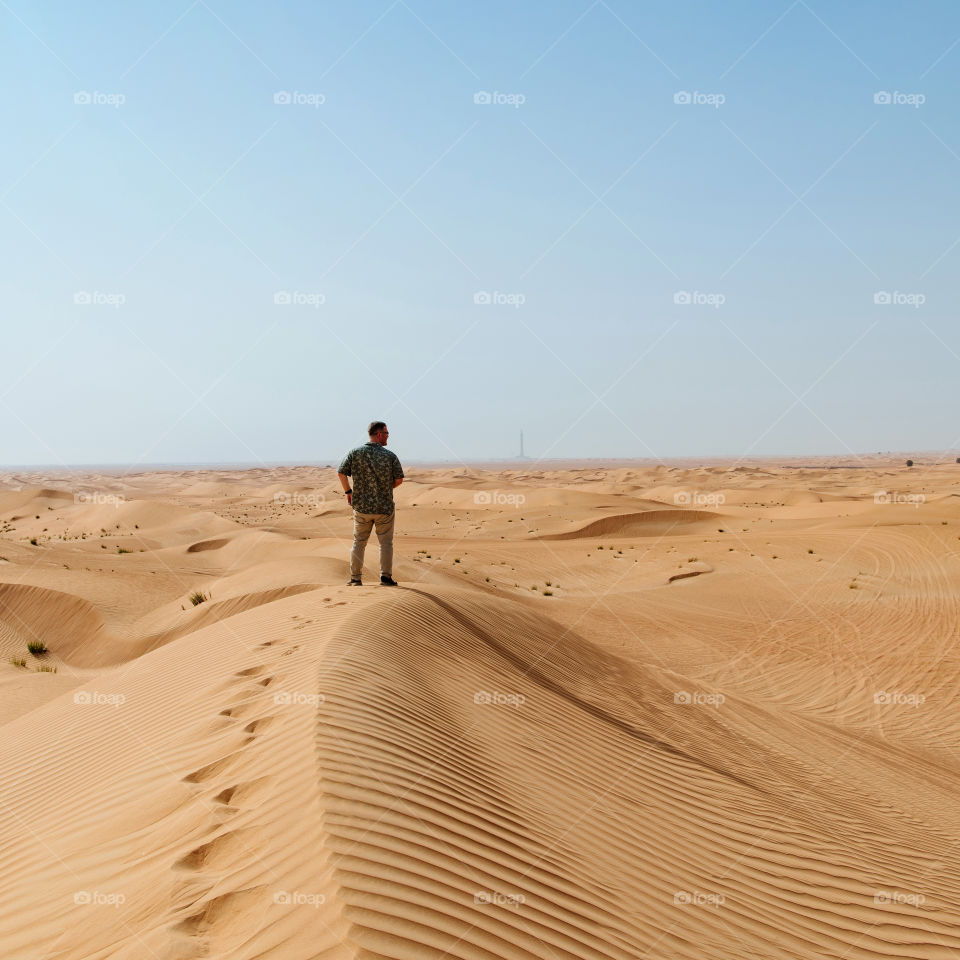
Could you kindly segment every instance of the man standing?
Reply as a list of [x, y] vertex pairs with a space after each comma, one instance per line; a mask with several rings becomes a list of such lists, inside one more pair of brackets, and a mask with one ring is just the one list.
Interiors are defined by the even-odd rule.
[[[338, 468], [338, 476], [347, 498], [354, 511], [354, 541], [350, 556], [350, 585], [362, 585], [362, 572], [364, 552], [371, 530], [375, 525], [380, 551], [381, 585], [397, 586], [392, 577], [393, 539], [395, 515], [393, 489], [401, 484], [404, 476], [398, 456], [385, 448], [389, 434], [385, 423], [375, 420], [368, 427], [369, 442], [349, 451]], [[350, 477], [354, 482], [351, 490]]]

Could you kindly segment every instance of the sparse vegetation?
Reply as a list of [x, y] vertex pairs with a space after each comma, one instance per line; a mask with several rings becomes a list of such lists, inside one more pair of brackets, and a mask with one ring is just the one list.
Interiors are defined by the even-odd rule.
[[210, 598], [202, 592], [196, 591], [189, 596], [190, 603], [195, 606], [201, 604]]
[[29, 541], [31, 545], [38, 545], [38, 541], [36, 537], [32, 537]]
[[36, 672], [41, 672], [56, 673], [58, 668], [43, 664], [42, 664], [36, 667]]
[[123, 548], [118, 546], [117, 551], [118, 554], [127, 554], [132, 552], [131, 550]]
[[24, 668], [26, 667], [26, 662], [24, 658], [11, 658], [9, 662], [13, 665], [17, 667]]
[[48, 649], [42, 641], [38, 640], [30, 640], [27, 645], [28, 652], [37, 657], [41, 656], [47, 653]]
[[544, 590], [543, 593], [544, 596], [552, 596], [553, 592], [549, 590]]

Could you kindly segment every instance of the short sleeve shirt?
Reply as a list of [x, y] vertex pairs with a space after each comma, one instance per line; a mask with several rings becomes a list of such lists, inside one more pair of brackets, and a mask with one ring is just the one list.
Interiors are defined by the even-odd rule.
[[352, 504], [355, 512], [373, 514], [389, 514], [394, 511], [393, 480], [405, 477], [397, 455], [381, 445], [371, 441], [349, 451], [338, 468], [338, 472], [351, 477], [353, 493]]

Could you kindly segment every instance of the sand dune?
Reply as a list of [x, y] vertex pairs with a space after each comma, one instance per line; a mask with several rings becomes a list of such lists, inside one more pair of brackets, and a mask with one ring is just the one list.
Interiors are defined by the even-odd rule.
[[[299, 958], [948, 958], [960, 951], [960, 708], [956, 621], [960, 599], [960, 475], [949, 465], [906, 470], [871, 459], [871, 470], [806, 470], [783, 464], [558, 470], [415, 469], [401, 489], [395, 589], [344, 587], [349, 517], [328, 476], [306, 468], [143, 475], [101, 487], [125, 498], [119, 505], [74, 497], [77, 478], [18, 476], [34, 485], [0, 493], [1, 799], [6, 828], [0, 846], [0, 946], [5, 959]], [[525, 494], [522, 503], [476, 497], [491, 491]]]

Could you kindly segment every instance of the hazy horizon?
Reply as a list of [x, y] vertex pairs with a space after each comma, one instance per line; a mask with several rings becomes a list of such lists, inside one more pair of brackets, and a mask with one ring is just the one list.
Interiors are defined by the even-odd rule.
[[[682, 455], [662, 458], [640, 457], [566, 457], [543, 458], [521, 457], [498, 457], [459, 459], [428, 459], [404, 458], [403, 463], [409, 467], [465, 466], [470, 467], [513, 465], [535, 468], [552, 464], [582, 464], [586, 469], [592, 465], [608, 468], [621, 464], [644, 466], [662, 464], [688, 467], [698, 463], [709, 465], [775, 463], [793, 461], [837, 461], [850, 468], [859, 468], [858, 461], [868, 458], [911, 458], [918, 466], [954, 464], [958, 451], [861, 451], [848, 454], [825, 453], [756, 455], [747, 457], [734, 454], [715, 456]], [[121, 471], [127, 476], [135, 472], [161, 472], [169, 470], [247, 470], [302, 467], [337, 468], [341, 456], [314, 460], [296, 459], [258, 462], [254, 461], [196, 461], [141, 463], [114, 462], [62, 464], [0, 464], [1, 471], [28, 470], [44, 470], [50, 473], [86, 470]], [[839, 464], [831, 463], [822, 465], [834, 467]], [[793, 463], [794, 469], [805, 465]], [[821, 466], [814, 462], [809, 466]]]

